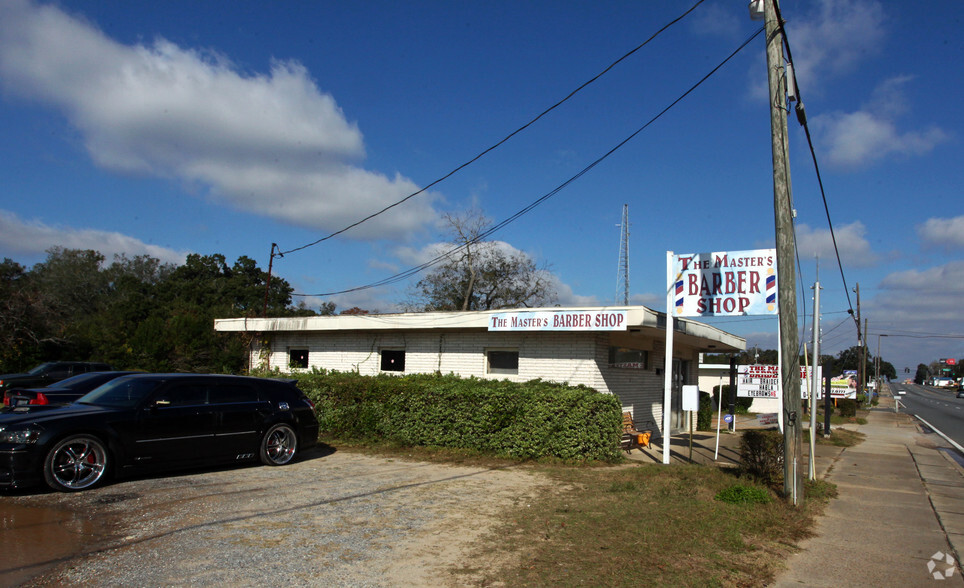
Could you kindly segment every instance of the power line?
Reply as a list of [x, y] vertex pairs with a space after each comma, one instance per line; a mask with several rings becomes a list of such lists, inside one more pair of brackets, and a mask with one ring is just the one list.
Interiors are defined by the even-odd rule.
[[705, 82], [764, 31], [762, 26], [707, 74], [652, 118], [604, 154], [549, 192], [538, 198], [519, 211], [483, 232], [470, 241], [455, 247], [429, 261], [373, 283], [344, 290], [317, 294], [307, 294], [293, 293], [292, 296], [306, 296], [323, 297], [344, 294], [392, 284], [406, 279], [436, 264], [471, 245], [484, 240], [502, 228], [526, 214], [580, 178], [621, 148], [660, 118]]
[[413, 193], [339, 230], [305, 245], [281, 252], [287, 254], [295, 252], [317, 245], [364, 223], [380, 215], [437, 185], [502, 145], [521, 132], [567, 101], [579, 92], [596, 81], [611, 70], [617, 65], [644, 47], [669, 28], [683, 19], [705, 1], [699, 0], [683, 13], [662, 27], [642, 43], [613, 62], [599, 73], [579, 86], [562, 99], [540, 113], [535, 117], [494, 144], [446, 174]]
[[[858, 330], [858, 338], [859, 340], [860, 327], [853, 310], [853, 305], [849, 294], [850, 292], [845, 275], [835, 234], [820, 170], [807, 120], [802, 97], [796, 78], [796, 73], [794, 68], [792, 82], [797, 94], [797, 105], [795, 109], [799, 124], [804, 128], [820, 191], [836, 256], [841, 277], [850, 312], [853, 317]], [[787, 60], [792, 66], [793, 60], [789, 40], [784, 27], [784, 22], [778, 3], [774, 2], [776, 12], [777, 22], [782, 34], [785, 49], [787, 53]]]

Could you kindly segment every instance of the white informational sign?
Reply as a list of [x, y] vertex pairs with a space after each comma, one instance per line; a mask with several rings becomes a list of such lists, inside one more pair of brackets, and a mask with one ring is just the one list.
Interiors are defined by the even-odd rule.
[[488, 327], [488, 331], [621, 331], [627, 329], [627, 310], [591, 310], [583, 311], [528, 311], [497, 313], [490, 316]]
[[676, 280], [672, 288], [674, 292], [674, 315], [684, 317], [762, 315], [778, 315], [777, 294], [776, 249], [754, 250], [700, 253], [675, 256]]
[[845, 372], [842, 376], [835, 377], [831, 379], [831, 398], [838, 399], [856, 399], [857, 389], [856, 376], [850, 373]]
[[[780, 398], [779, 365], [741, 365], [737, 367], [738, 380], [737, 397], [762, 398]], [[801, 398], [808, 398], [807, 392], [810, 386], [813, 367], [800, 366], [801, 390]], [[822, 366], [817, 366], [818, 380], [821, 376]], [[817, 398], [821, 397], [822, 393], [818, 392]]]
[[699, 410], [699, 387], [696, 385], [684, 385], [682, 388], [682, 411], [691, 411], [695, 412]]

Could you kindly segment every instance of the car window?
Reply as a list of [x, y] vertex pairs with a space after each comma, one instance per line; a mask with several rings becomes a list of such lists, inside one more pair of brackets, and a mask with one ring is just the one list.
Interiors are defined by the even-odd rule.
[[153, 400], [154, 405], [158, 407], [170, 407], [193, 406], [207, 404], [207, 386], [202, 384], [182, 383], [163, 391], [159, 392]]
[[80, 398], [78, 402], [84, 404], [89, 404], [101, 406], [122, 407], [133, 407], [149, 396], [163, 381], [159, 380], [136, 378], [126, 378], [122, 377], [111, 381], [97, 388]]
[[41, 375], [47, 372], [52, 366], [52, 364], [48, 362], [49, 363], [44, 363], [37, 366], [28, 371], [27, 374], [32, 375]]
[[209, 391], [209, 399], [211, 404], [220, 404], [250, 402], [257, 402], [259, 398], [257, 390], [250, 386], [245, 384], [224, 384], [212, 386]]

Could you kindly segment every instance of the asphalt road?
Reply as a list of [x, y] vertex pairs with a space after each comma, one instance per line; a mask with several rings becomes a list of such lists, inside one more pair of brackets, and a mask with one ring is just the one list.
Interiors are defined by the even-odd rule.
[[[925, 420], [959, 445], [964, 446], [964, 398], [955, 398], [958, 392], [914, 384], [903, 384], [891, 383], [890, 388], [900, 399], [902, 404], [901, 411], [917, 416]], [[901, 396], [895, 393], [899, 390], [903, 390], [907, 393]]]

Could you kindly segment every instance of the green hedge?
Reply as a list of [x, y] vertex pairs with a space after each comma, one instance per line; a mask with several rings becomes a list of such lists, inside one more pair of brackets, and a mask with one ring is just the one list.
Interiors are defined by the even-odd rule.
[[615, 396], [598, 392], [588, 387], [563, 385], [536, 380], [524, 383], [429, 374], [364, 376], [345, 372], [315, 372], [306, 374], [292, 374], [299, 386], [315, 403], [321, 430], [337, 438], [391, 442], [403, 445], [460, 448], [501, 456], [528, 459], [552, 457], [568, 460], [616, 460], [620, 458], [621, 405]]

